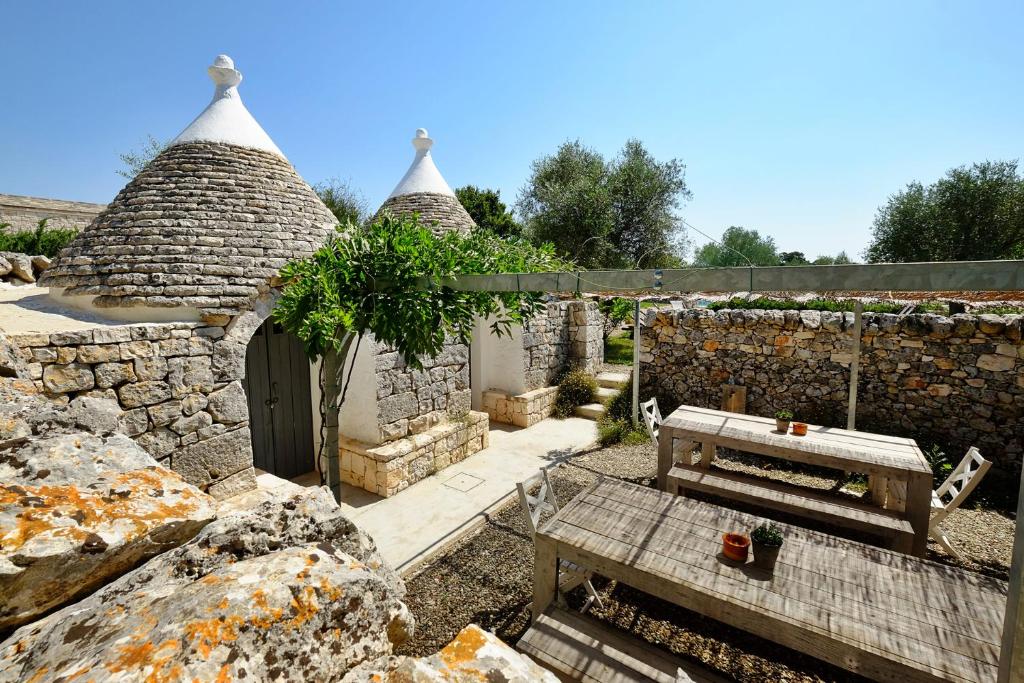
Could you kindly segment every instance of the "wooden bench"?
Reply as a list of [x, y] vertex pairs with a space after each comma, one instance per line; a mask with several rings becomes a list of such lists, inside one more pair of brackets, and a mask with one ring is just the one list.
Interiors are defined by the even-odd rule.
[[516, 645], [518, 649], [558, 675], [561, 680], [595, 683], [628, 683], [652, 681], [659, 683], [724, 683], [724, 679], [705, 671], [694, 665], [590, 618], [555, 607], [550, 607], [532, 625]]
[[890, 548], [902, 552], [910, 552], [915, 532], [909, 521], [894, 513], [872, 506], [842, 499], [834, 495], [822, 494], [771, 481], [755, 480], [746, 475], [677, 466], [670, 470], [668, 476], [669, 491], [678, 494], [688, 491], [694, 491], [816, 520], [838, 527], [865, 532], [885, 539]]

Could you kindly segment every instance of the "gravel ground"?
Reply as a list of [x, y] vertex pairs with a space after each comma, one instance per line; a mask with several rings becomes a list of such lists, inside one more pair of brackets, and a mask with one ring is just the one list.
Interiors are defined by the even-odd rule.
[[[483, 529], [428, 565], [408, 582], [407, 603], [417, 618], [416, 636], [399, 650], [399, 654], [428, 655], [445, 646], [465, 625], [475, 622], [514, 646], [528, 627], [532, 585], [533, 547], [517, 500], [490, 517]], [[727, 678], [746, 683], [769, 681], [816, 682], [863, 681], [848, 672], [652, 597], [627, 586], [598, 578], [594, 582], [605, 603], [605, 610], [592, 609], [590, 614], [689, 660], [715, 670]], [[1007, 579], [1013, 538], [1013, 519], [993, 510], [959, 510], [946, 520], [947, 534], [964, 555], [963, 563], [949, 558], [930, 542], [929, 558]], [[652, 445], [599, 448], [577, 456], [553, 470], [553, 482], [560, 504], [565, 504], [600, 475], [612, 476], [645, 486], [654, 486], [656, 459]], [[824, 471], [760, 469], [756, 458], [724, 454], [717, 460], [723, 468], [745, 471], [818, 488], [834, 489], [838, 480]], [[585, 596], [581, 587], [568, 597], [571, 606], [579, 609]]]

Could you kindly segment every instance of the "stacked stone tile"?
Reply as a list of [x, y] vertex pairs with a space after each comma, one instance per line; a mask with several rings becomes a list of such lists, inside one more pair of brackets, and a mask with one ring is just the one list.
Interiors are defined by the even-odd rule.
[[206, 141], [177, 144], [165, 150], [119, 193], [112, 203], [65, 249], [40, 281], [45, 286], [64, 288], [65, 295], [91, 295], [96, 306], [193, 307], [210, 313], [233, 314], [251, 307], [252, 300], [269, 289], [270, 281], [287, 261], [307, 257], [327, 238], [337, 220], [285, 158], [268, 151]]
[[[859, 429], [913, 437], [948, 445], [950, 458], [959, 458], [973, 444], [1005, 470], [1019, 469], [1024, 451], [1024, 349], [1021, 316], [969, 315], [911, 315], [901, 319], [894, 315], [865, 313], [863, 319], [857, 425]], [[643, 390], [661, 398], [663, 414], [679, 404], [719, 407], [721, 385], [732, 379], [747, 386], [747, 412], [767, 416], [782, 408], [792, 409], [800, 420], [845, 427], [852, 345], [853, 313], [741, 310], [712, 312], [700, 309], [677, 312], [647, 312], [641, 336], [641, 379]]]
[[468, 233], [477, 225], [456, 197], [438, 193], [422, 192], [391, 197], [383, 204], [378, 212], [378, 216], [387, 211], [395, 216], [418, 215], [421, 223], [432, 228], [436, 235], [451, 231]]

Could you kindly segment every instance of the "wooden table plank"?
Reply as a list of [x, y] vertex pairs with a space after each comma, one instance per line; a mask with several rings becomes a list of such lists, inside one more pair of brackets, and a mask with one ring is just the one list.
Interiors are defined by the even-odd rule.
[[717, 558], [722, 529], [748, 529], [760, 521], [756, 517], [612, 480], [603, 480], [583, 493], [538, 531], [539, 546], [545, 546], [537, 570], [540, 577], [546, 570], [539, 565], [567, 559], [691, 609], [855, 671], [884, 680], [899, 681], [994, 681], [999, 631], [1006, 588], [1003, 582], [784, 524], [787, 538], [775, 575], [768, 582], [749, 575], [749, 567], [734, 567]]

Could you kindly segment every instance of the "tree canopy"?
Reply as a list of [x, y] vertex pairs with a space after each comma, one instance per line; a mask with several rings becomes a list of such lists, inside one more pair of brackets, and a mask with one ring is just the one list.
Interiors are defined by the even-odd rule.
[[[719, 243], [711, 242], [698, 249], [694, 257], [694, 265], [700, 267], [728, 267], [753, 265], [758, 266], [774, 266], [782, 264], [773, 238], [769, 236], [761, 236], [758, 231], [737, 226], [731, 226], [724, 233]], [[801, 252], [791, 252], [789, 254], [798, 254], [802, 258]]]
[[479, 228], [489, 230], [501, 237], [518, 237], [522, 235], [524, 229], [500, 198], [500, 191], [477, 187], [472, 185], [456, 188], [455, 193], [460, 202], [473, 219]]
[[562, 144], [555, 154], [538, 159], [533, 163], [530, 177], [518, 196], [517, 209], [524, 219], [528, 235], [536, 243], [552, 242], [559, 254], [570, 256], [584, 267], [625, 268], [679, 265], [686, 234], [676, 211], [690, 195], [685, 182], [685, 166], [677, 159], [659, 163], [636, 139], [630, 139], [615, 159], [608, 161], [598, 152], [585, 146], [578, 140]]
[[119, 175], [130, 180], [134, 178], [161, 152], [166, 148], [167, 143], [159, 140], [150, 134], [142, 145], [140, 149], [127, 152], [118, 155], [124, 167], [115, 171]]
[[1024, 179], [1017, 173], [1017, 161], [987, 161], [951, 169], [944, 177], [927, 187], [918, 182], [909, 183], [905, 189], [890, 197], [885, 205], [879, 208], [874, 221], [872, 242], [864, 254], [870, 262], [950, 261], [1024, 258]]
[[366, 221], [369, 216], [369, 212], [366, 200], [348, 181], [343, 181], [336, 178], [331, 178], [313, 186], [314, 190], [323, 202], [338, 220], [339, 225], [360, 224]]

